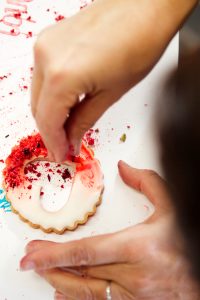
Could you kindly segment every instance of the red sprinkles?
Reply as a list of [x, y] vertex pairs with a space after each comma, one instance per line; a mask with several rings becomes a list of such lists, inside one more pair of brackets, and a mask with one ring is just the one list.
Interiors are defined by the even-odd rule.
[[[29, 137], [24, 138], [13, 148], [11, 153], [7, 158], [5, 162], [6, 162], [6, 167], [3, 171], [5, 182], [7, 186], [13, 188], [18, 186], [24, 182], [25, 178], [22, 171], [21, 170], [23, 167], [26, 160], [30, 160], [32, 157], [36, 158], [40, 156], [45, 157], [47, 157], [47, 150], [43, 142], [39, 133], [38, 134], [27, 136]], [[30, 165], [26, 166], [24, 170], [25, 175], [26, 174], [30, 171], [34, 173], [36, 167], [35, 166], [30, 164]]]
[[[42, 175], [37, 169], [40, 163], [30, 163], [26, 165], [27, 162], [38, 158], [39, 157], [47, 158], [48, 154], [47, 150], [45, 146], [39, 133], [38, 133], [21, 139], [17, 145], [12, 148], [11, 154], [7, 158], [5, 162], [6, 166], [3, 171], [4, 181], [7, 189], [17, 187], [21, 185], [26, 181], [30, 183], [37, 179], [29, 178], [27, 174], [31, 173], [35, 174], [38, 178]], [[88, 164], [86, 164], [86, 160], [93, 160], [93, 151], [85, 146], [85, 144], [82, 144], [81, 151], [79, 156], [73, 156], [69, 155], [65, 158], [70, 161], [77, 163], [76, 167], [76, 171], [78, 172], [88, 168]], [[56, 173], [60, 174], [63, 180], [71, 179], [71, 175], [68, 169], [66, 167], [64, 171], [58, 169]], [[47, 172], [50, 172], [54, 174], [52, 169], [49, 169], [50, 163], [46, 161], [45, 166], [47, 168]], [[48, 181], [50, 182], [51, 178], [50, 174], [47, 174]], [[33, 185], [29, 184], [27, 188], [31, 190]], [[2, 164], [5, 161], [1, 160]], [[57, 166], [61, 166], [59, 163]]]

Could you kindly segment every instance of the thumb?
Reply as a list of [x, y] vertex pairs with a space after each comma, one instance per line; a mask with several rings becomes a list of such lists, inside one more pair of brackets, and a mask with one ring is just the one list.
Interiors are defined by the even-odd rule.
[[144, 194], [150, 201], [154, 205], [156, 210], [154, 216], [158, 217], [159, 216], [171, 210], [171, 203], [169, 194], [166, 183], [155, 171], [138, 169], [132, 167], [121, 160], [118, 165], [120, 175], [123, 181], [129, 186]]

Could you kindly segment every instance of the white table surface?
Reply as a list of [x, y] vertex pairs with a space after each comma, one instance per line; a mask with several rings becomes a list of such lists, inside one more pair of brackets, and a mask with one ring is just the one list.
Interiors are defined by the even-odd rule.
[[[160, 171], [157, 155], [157, 148], [153, 130], [152, 121], [155, 117], [153, 113], [155, 104], [160, 93], [163, 79], [171, 67], [177, 64], [178, 50], [178, 36], [172, 42], [158, 64], [147, 78], [129, 92], [102, 117], [95, 127], [100, 129], [98, 145], [95, 152], [96, 156], [100, 159], [105, 177], [105, 190], [102, 203], [94, 217], [90, 218], [87, 224], [80, 227], [74, 232], [68, 232], [61, 236], [53, 234], [45, 234], [39, 230], [35, 230], [19, 220], [19, 218], [7, 209], [0, 208], [0, 300], [20, 300], [53, 299], [53, 289], [32, 272], [24, 273], [19, 271], [19, 261], [23, 254], [26, 243], [33, 239], [48, 239], [54, 241], [64, 241], [111, 232], [136, 224], [147, 218], [152, 213], [153, 208], [143, 196], [124, 185], [118, 175], [117, 166], [117, 161], [122, 158], [134, 166], [142, 168], [149, 168]], [[18, 139], [32, 132], [36, 128], [30, 112], [30, 68], [32, 64], [32, 46], [38, 32], [45, 26], [55, 22], [55, 10], [58, 14], [69, 16], [77, 11], [80, 5], [84, 5], [85, 1], [73, 0], [58, 0], [54, 1], [46, 0], [33, 0], [29, 2], [22, 1], [27, 7], [27, 14], [22, 14], [22, 24], [18, 27], [19, 35], [15, 36], [6, 35], [1, 31], [9, 31], [13, 28], [0, 21], [0, 78], [5, 75], [9, 77], [0, 80], [0, 139], [1, 143], [0, 152], [0, 160], [5, 159]], [[0, 18], [7, 22], [14, 22], [6, 17], [5, 8], [15, 8], [5, 0], [0, 1]], [[127, 139], [125, 143], [120, 143], [120, 138], [123, 133], [127, 133]], [[34, 33], [32, 38], [26, 38], [25, 34], [30, 31]], [[25, 20], [29, 15], [36, 23]], [[5, 166], [0, 162], [0, 172]], [[132, 127], [128, 130], [127, 125]], [[50, 7], [50, 12], [46, 11]], [[28, 89], [23, 87], [28, 85]]]

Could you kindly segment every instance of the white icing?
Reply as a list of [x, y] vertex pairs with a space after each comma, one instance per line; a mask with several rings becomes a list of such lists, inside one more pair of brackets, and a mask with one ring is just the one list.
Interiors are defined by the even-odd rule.
[[[63, 230], [66, 227], [73, 227], [77, 221], [84, 221], [87, 214], [93, 212], [95, 206], [99, 201], [103, 188], [103, 177], [99, 162], [95, 159], [91, 164], [91, 169], [79, 172], [75, 175], [70, 195], [69, 194], [69, 189], [66, 193], [66, 203], [61, 208], [56, 211], [47, 211], [41, 201], [40, 193], [41, 187], [37, 186], [33, 187], [31, 190], [27, 189], [28, 183], [21, 187], [9, 189], [7, 194], [8, 198], [11, 202], [14, 209], [20, 213], [20, 215], [32, 223], [40, 225], [45, 229], [53, 228], [59, 231]], [[93, 186], [91, 186], [91, 182], [93, 182]]]

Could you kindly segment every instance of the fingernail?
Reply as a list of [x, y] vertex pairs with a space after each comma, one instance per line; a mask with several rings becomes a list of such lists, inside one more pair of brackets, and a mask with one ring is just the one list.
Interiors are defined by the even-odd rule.
[[66, 300], [66, 297], [62, 294], [58, 292], [55, 292], [54, 299], [57, 300]]
[[129, 166], [125, 161], [121, 160], [120, 159], [119, 164], [127, 166]]
[[70, 155], [77, 156], [80, 154], [81, 143], [79, 140], [78, 142], [77, 141], [73, 142], [71, 145], [70, 143], [69, 150]]
[[20, 271], [25, 271], [34, 270], [35, 269], [35, 265], [34, 262], [30, 261], [27, 261], [27, 262], [22, 265], [21, 265], [20, 269], [22, 270]]
[[49, 157], [50, 161], [54, 161], [55, 160], [54, 157], [53, 153], [50, 151], [48, 151], [48, 159]]

